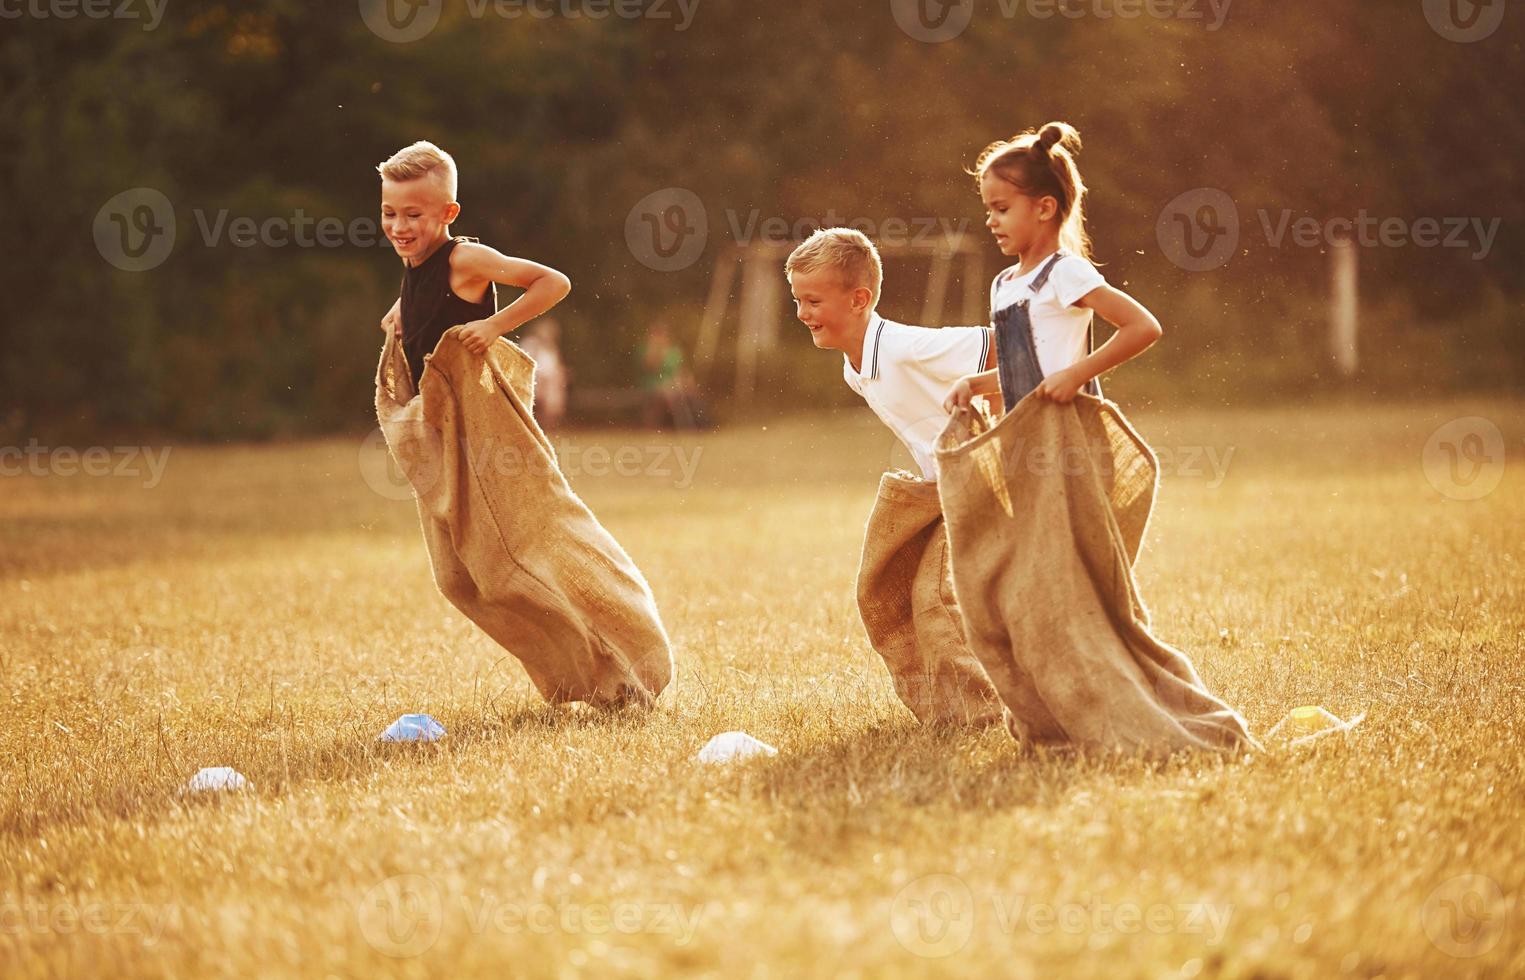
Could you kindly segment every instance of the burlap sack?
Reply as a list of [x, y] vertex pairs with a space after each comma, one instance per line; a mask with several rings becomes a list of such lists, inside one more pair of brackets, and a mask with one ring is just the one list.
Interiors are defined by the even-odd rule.
[[567, 484], [548, 440], [532, 416], [534, 362], [508, 340], [494, 342], [486, 358], [468, 353], [452, 327], [427, 359], [417, 398], [400, 344], [390, 335], [384, 346], [377, 374], [376, 403], [378, 419], [390, 451], [414, 490], [437, 589], [458, 609], [521, 662], [540, 693], [551, 702], [581, 701], [602, 706], [652, 702], [669, 682], [674, 671], [670, 645], [648, 585], [631, 559]]
[[977, 659], [968, 648], [949, 573], [948, 549], [936, 484], [899, 473], [885, 473], [867, 525], [856, 589], [859, 610], [872, 647], [885, 660], [898, 696], [921, 722], [984, 726], [1002, 717], [1000, 700]]
[[1150, 516], [1157, 483], [1157, 463], [1152, 452], [1112, 402], [1082, 394], [1067, 406], [1029, 395], [992, 426], [974, 411], [958, 412], [938, 440], [939, 489], [951, 547], [953, 581], [970, 642], [1009, 712], [1007, 722], [1019, 740], [1166, 755], [1181, 749], [1232, 749], [1256, 745], [1241, 715], [1207, 691], [1188, 657], [1154, 637], [1132, 570]]

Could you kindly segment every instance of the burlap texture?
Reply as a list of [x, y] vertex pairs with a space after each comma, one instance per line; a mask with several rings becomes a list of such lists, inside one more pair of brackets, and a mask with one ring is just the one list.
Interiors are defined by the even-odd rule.
[[534, 361], [508, 340], [494, 342], [485, 358], [468, 352], [452, 327], [429, 355], [416, 398], [401, 347], [391, 335], [383, 346], [376, 383], [376, 413], [392, 456], [413, 487], [437, 589], [459, 610], [522, 663], [539, 692], [550, 702], [581, 701], [600, 706], [652, 702], [669, 683], [674, 669], [670, 645], [647, 582], [629, 556], [568, 485], [547, 438], [532, 416]]
[[1007, 722], [1018, 739], [1164, 756], [1181, 749], [1233, 749], [1255, 745], [1241, 716], [1207, 690], [1189, 658], [1152, 635], [1148, 614], [1132, 572], [1153, 506], [1159, 472], [1154, 454], [1113, 403], [1083, 393], [1066, 405], [1029, 395], [993, 425], [973, 410], [957, 412], [938, 440], [939, 490], [951, 548], [953, 581], [969, 641], [1008, 710]]
[[886, 473], [881, 479], [879, 491], [867, 525], [856, 587], [858, 607], [872, 647], [884, 660], [898, 696], [921, 722], [982, 726], [1002, 718], [1001, 704], [982, 667], [967, 646], [948, 568], [948, 548], [936, 484], [901, 473]]

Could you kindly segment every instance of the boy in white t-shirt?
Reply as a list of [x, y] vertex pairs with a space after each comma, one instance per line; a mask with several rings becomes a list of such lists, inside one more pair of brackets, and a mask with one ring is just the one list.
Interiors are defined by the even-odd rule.
[[950, 384], [966, 374], [984, 370], [993, 363], [994, 344], [992, 331], [985, 327], [928, 328], [897, 323], [875, 312], [871, 315], [862, 341], [860, 361], [855, 363], [850, 353], [844, 353], [843, 376], [849, 387], [862, 397], [877, 416], [894, 432], [913, 457], [924, 479], [936, 480], [936, 463], [932, 445], [949, 417], [941, 404]]
[[868, 525], [856, 589], [859, 609], [872, 646], [887, 663], [898, 695], [923, 723], [986, 724], [1000, 719], [1002, 710], [994, 688], [966, 644], [948, 570], [946, 538], [936, 484], [935, 440], [949, 419], [943, 398], [958, 379], [995, 366], [993, 332], [987, 327], [926, 328], [889, 321], [875, 311], [882, 283], [882, 263], [873, 242], [856, 229], [820, 229], [791, 253], [785, 264], [799, 319], [808, 327], [816, 347], [843, 352], [843, 378], [905, 445], [921, 470], [920, 478], [898, 473], [885, 473]]

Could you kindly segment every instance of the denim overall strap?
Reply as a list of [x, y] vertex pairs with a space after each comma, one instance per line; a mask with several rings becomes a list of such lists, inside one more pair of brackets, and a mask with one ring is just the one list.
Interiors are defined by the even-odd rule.
[[[1029, 308], [1030, 300], [1025, 299], [994, 313], [993, 320], [997, 339], [998, 373], [1005, 408], [1008, 412], [1024, 397], [1038, 387], [1044, 377], [1036, 351]], [[1036, 275], [1029, 288], [1035, 294], [1046, 285], [1054, 266], [1064, 253], [1056, 252]], [[1081, 389], [1100, 398], [1101, 391], [1098, 379], [1093, 379]], [[1088, 353], [1093, 347], [1093, 335], [1088, 331]]]

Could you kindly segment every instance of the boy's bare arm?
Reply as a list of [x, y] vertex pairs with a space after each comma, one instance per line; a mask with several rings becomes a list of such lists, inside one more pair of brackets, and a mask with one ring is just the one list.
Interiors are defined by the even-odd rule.
[[[955, 409], [968, 407], [974, 396], [996, 394], [1000, 391], [998, 370], [991, 369], [979, 373], [968, 375], [958, 380], [950, 390], [944, 401], [944, 410], [952, 413]], [[993, 359], [993, 355], [986, 360], [988, 365]]]
[[468, 349], [476, 353], [485, 353], [489, 344], [549, 310], [569, 294], [571, 287], [569, 278], [557, 270], [530, 260], [508, 256], [490, 247], [478, 243], [462, 242], [450, 255], [452, 271], [464, 273], [472, 284], [498, 283], [524, 289], [523, 294], [491, 317], [467, 325], [462, 339]]

